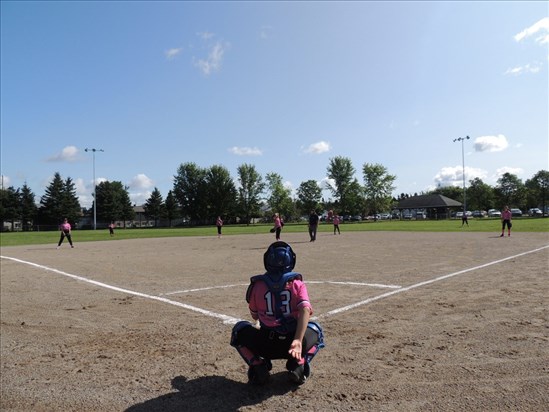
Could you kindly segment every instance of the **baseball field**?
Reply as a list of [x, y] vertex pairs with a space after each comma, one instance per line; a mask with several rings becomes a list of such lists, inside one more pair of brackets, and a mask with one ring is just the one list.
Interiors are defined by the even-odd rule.
[[275, 236], [268, 233], [246, 235], [174, 237], [78, 242], [78, 233], [74, 233], [75, 249], [65, 244], [57, 251], [55, 243], [1, 247], [1, 411], [342, 411], [548, 411], [549, 394], [549, 232], [518, 232], [500, 239], [497, 232], [342, 232], [341, 236], [322, 231], [313, 243], [305, 232], [283, 232], [281, 239], [291, 244], [297, 255], [296, 271], [302, 273], [309, 290], [316, 320], [324, 329], [326, 347], [312, 360], [312, 377], [301, 387], [288, 382], [283, 361], [274, 361], [270, 380], [263, 388], [247, 384], [246, 365], [229, 343], [232, 325], [240, 319], [250, 319], [244, 295], [250, 277], [263, 272], [262, 255]]

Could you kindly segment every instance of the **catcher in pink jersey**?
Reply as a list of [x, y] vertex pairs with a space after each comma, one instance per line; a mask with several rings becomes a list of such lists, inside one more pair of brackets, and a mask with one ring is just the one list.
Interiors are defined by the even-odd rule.
[[317, 324], [309, 321], [313, 311], [302, 275], [293, 271], [296, 260], [296, 255], [288, 244], [280, 240], [270, 245], [264, 256], [265, 274], [252, 277], [246, 296], [251, 316], [254, 320], [259, 321], [259, 329], [247, 321], [240, 321], [233, 328], [231, 342], [248, 365], [248, 376], [250, 383], [263, 385], [269, 378], [269, 372], [272, 368], [271, 359], [287, 359], [286, 366], [291, 380], [298, 384], [303, 384], [310, 375], [310, 361], [324, 345], [322, 328]]

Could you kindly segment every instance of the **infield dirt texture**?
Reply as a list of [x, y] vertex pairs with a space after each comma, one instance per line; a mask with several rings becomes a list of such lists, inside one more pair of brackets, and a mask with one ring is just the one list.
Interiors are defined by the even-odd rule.
[[501, 239], [498, 233], [447, 233], [343, 232], [341, 236], [320, 232], [316, 242], [310, 243], [307, 233], [283, 234], [281, 239], [290, 243], [298, 256], [296, 268], [306, 280], [317, 320], [324, 328], [326, 346], [312, 362], [313, 376], [300, 388], [288, 383], [283, 361], [275, 361], [270, 381], [264, 388], [247, 385], [246, 365], [229, 343], [232, 324], [238, 319], [250, 319], [244, 295], [250, 276], [263, 272], [262, 255], [274, 238], [272, 234], [217, 237], [212, 228], [212, 237], [177, 238], [79, 243], [78, 232], [74, 232], [75, 249], [65, 244], [57, 251], [54, 245], [7, 247], [1, 249], [1, 411], [398, 411], [548, 411], [549, 399], [549, 233], [517, 233]]

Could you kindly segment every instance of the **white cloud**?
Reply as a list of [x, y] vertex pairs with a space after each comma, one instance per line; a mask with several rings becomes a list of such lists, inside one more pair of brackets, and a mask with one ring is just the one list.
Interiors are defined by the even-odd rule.
[[237, 147], [235, 146], [230, 148], [229, 147], [228, 151], [233, 154], [241, 156], [258, 156], [262, 155], [262, 151], [258, 148], [254, 147], [253, 148], [247, 147]]
[[307, 148], [303, 152], [307, 153], [319, 154], [327, 152], [331, 150], [331, 147], [329, 143], [324, 141], [320, 141], [312, 144]]
[[518, 43], [531, 36], [538, 35], [535, 39], [536, 43], [544, 44], [549, 43], [549, 17], [545, 17], [531, 26], [525, 29], [513, 37]]
[[215, 35], [214, 33], [210, 32], [197, 32], [196, 34], [203, 40], [207, 41], [208, 40], [212, 39]]
[[532, 65], [528, 64], [527, 64], [523, 66], [519, 66], [512, 68], [507, 69], [504, 74], [505, 75], [514, 75], [516, 76], [527, 73], [531, 73], [536, 74], [540, 72], [542, 65], [541, 63], [533, 63]]
[[130, 202], [133, 204], [138, 205], [144, 205], [146, 202], [150, 197], [152, 193], [153, 192], [147, 191], [143, 192], [135, 192], [129, 193]]
[[260, 29], [260, 38], [263, 39], [267, 39], [271, 38], [272, 27], [270, 26], [262, 26]]
[[172, 60], [176, 57], [181, 53], [183, 49], [181, 48], [172, 48], [165, 51], [165, 55], [167, 60]]
[[193, 58], [195, 66], [199, 68], [204, 75], [209, 76], [213, 72], [220, 70], [225, 52], [228, 50], [230, 44], [226, 43], [217, 42], [209, 48], [208, 56], [204, 59]]
[[65, 146], [67, 147], [63, 148], [61, 152], [56, 154], [52, 156], [47, 159], [48, 162], [65, 162], [63, 161], [72, 162], [78, 160], [77, 156], [79, 151], [78, 150], [75, 146]]
[[[463, 166], [455, 166], [453, 167], [445, 167], [440, 170], [440, 172], [435, 175], [434, 179], [436, 186], [456, 186], [460, 187], [463, 186]], [[465, 167], [465, 178], [466, 184], [471, 180], [475, 178], [486, 179], [487, 175], [486, 171], [482, 169], [467, 167]]]
[[335, 190], [336, 188], [335, 180], [327, 177], [326, 177], [319, 182], [319, 186], [323, 189], [330, 189], [330, 188]]
[[11, 179], [7, 176], [3, 175], [1, 177], [1, 187], [4, 189], [10, 187], [11, 183]]
[[523, 173], [524, 172], [522, 168], [504, 167], [496, 169], [496, 172], [494, 180], [496, 180], [500, 178], [503, 174], [508, 173], [515, 175], [519, 175]]
[[144, 174], [139, 174], [135, 176], [134, 176], [129, 185], [132, 189], [146, 189], [150, 188], [154, 186], [154, 182], [148, 177]]
[[506, 137], [502, 134], [495, 136], [482, 136], [475, 139], [474, 145], [475, 151], [480, 152], [496, 152], [505, 150], [509, 145]]

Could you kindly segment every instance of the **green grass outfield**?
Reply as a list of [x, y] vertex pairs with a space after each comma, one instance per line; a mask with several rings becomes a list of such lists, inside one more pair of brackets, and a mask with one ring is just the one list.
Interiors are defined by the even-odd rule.
[[[463, 231], [476, 232], [500, 232], [501, 224], [499, 219], [482, 218], [484, 219], [469, 219], [469, 226], [461, 227], [461, 220], [425, 221], [400, 221], [356, 222], [340, 224], [341, 233], [360, 231], [447, 232], [459, 232]], [[104, 240], [113, 241], [124, 239], [192, 236], [217, 236], [216, 226], [201, 226], [199, 227], [148, 229], [115, 229], [115, 237], [110, 237], [107, 229], [89, 230], [73, 230], [73, 239], [75, 243]], [[44, 232], [4, 232], [0, 234], [0, 247], [12, 246], [44, 244], [56, 244], [59, 238], [59, 233], [55, 231], [48, 231]], [[513, 219], [513, 232], [549, 232], [549, 218], [531, 218], [526, 217]], [[268, 233], [272, 225], [257, 224], [255, 225], [227, 225], [223, 227], [223, 236], [249, 234]], [[285, 224], [283, 231], [287, 233], [307, 233], [307, 227], [306, 223], [294, 224]], [[332, 232], [334, 226], [330, 223], [320, 223], [318, 232]]]

